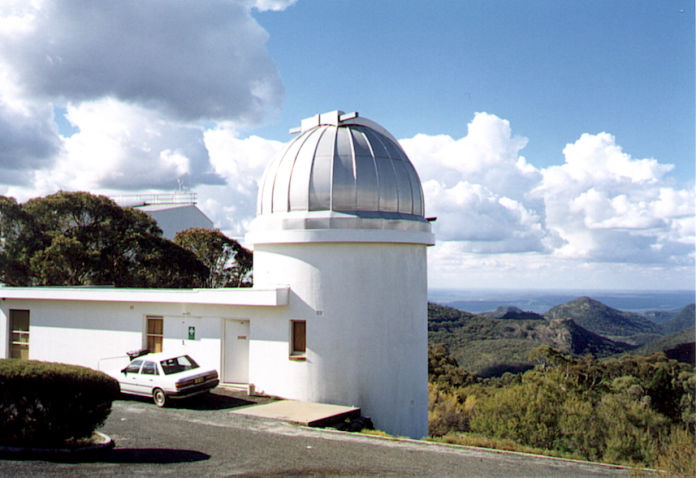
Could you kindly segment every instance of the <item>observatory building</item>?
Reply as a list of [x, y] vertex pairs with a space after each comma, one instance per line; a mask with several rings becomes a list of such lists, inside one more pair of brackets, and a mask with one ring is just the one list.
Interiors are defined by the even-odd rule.
[[[427, 268], [426, 247], [434, 239], [424, 215], [423, 193], [419, 179], [411, 163], [395, 139], [382, 127], [357, 115], [334, 112], [303, 120], [299, 134], [280, 157], [269, 166], [260, 185], [257, 217], [246, 240], [254, 245], [254, 280], [260, 287], [287, 283], [290, 288], [289, 317], [303, 322], [306, 329], [305, 363], [289, 363], [283, 394], [306, 400], [333, 403], [358, 404], [369, 415], [375, 418], [378, 428], [410, 436], [427, 435]], [[286, 351], [282, 342], [263, 343], [263, 356], [278, 356]], [[278, 380], [269, 368], [259, 372], [256, 380], [266, 388]]]
[[[145, 346], [189, 353], [202, 363], [218, 368], [223, 382], [248, 384], [260, 392], [298, 400], [357, 406], [383, 431], [419, 438], [427, 434], [427, 246], [435, 243], [430, 224], [424, 216], [423, 192], [417, 173], [395, 138], [381, 126], [356, 114], [336, 111], [304, 119], [287, 149], [268, 166], [259, 187], [257, 215], [246, 238], [254, 250], [253, 289], [204, 289], [182, 290], [90, 288], [0, 288], [0, 358], [19, 353], [32, 359], [59, 361], [103, 369], [127, 351]], [[26, 345], [11, 342], [19, 332], [26, 333]]]

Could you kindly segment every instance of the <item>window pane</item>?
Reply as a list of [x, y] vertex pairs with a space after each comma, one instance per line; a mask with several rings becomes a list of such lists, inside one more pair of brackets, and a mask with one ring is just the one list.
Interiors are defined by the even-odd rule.
[[14, 330], [29, 331], [29, 310], [10, 310], [10, 316], [11, 328]]
[[159, 318], [147, 318], [147, 334], [163, 334], [163, 319]]
[[146, 348], [151, 351], [149, 352], [155, 353], [162, 352], [162, 336], [148, 335], [147, 338], [147, 344]]
[[160, 361], [160, 364], [162, 368], [165, 375], [181, 372], [187, 370], [195, 369], [199, 367], [197, 363], [193, 359], [187, 355], [186, 355]]
[[131, 362], [127, 368], [127, 372], [130, 373], [138, 373], [139, 370], [142, 363], [142, 361], [140, 360], [136, 360], [132, 362]]
[[145, 362], [142, 368], [141, 374], [145, 374], [152, 375], [157, 375], [156, 363], [152, 362]]
[[10, 336], [9, 345], [10, 351], [10, 358], [16, 358], [25, 360], [29, 360], [29, 338], [30, 322], [29, 318], [30, 314], [30, 310], [22, 310], [10, 309], [9, 314]]
[[293, 327], [293, 346], [292, 348], [293, 352], [306, 352], [306, 321], [292, 321]]
[[29, 350], [27, 345], [12, 344], [10, 348], [10, 358], [15, 358], [25, 360], [29, 360]]

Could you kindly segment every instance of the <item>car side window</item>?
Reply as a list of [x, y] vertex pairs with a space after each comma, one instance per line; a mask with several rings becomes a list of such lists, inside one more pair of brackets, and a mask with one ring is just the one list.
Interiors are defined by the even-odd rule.
[[146, 361], [143, 365], [141, 373], [143, 374], [152, 375], [158, 375], [156, 364], [155, 362]]
[[141, 365], [143, 361], [141, 360], [135, 360], [130, 363], [126, 369], [127, 374], [128, 373], [138, 373]]

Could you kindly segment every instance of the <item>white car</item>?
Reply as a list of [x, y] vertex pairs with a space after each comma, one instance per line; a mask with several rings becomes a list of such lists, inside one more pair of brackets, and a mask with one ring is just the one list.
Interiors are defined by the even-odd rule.
[[153, 353], [135, 357], [129, 365], [121, 370], [119, 374], [112, 374], [118, 381], [122, 393], [148, 397], [152, 397], [155, 404], [159, 407], [164, 407], [169, 398], [184, 398], [208, 392], [219, 384], [218, 371], [213, 369], [209, 370], [203, 369], [188, 355], [178, 355], [162, 353]]

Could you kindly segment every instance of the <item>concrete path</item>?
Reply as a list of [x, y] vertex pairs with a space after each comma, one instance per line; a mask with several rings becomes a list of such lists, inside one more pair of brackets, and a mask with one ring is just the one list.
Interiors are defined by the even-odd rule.
[[360, 416], [360, 408], [318, 403], [311, 403], [292, 400], [280, 400], [272, 403], [250, 405], [245, 407], [234, 409], [230, 412], [237, 414], [264, 418], [280, 420], [307, 426], [318, 427], [340, 422], [348, 418], [352, 418]]

